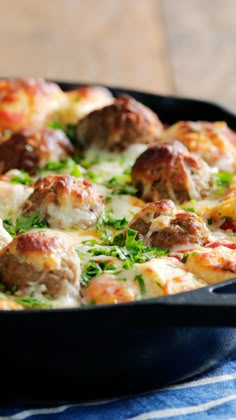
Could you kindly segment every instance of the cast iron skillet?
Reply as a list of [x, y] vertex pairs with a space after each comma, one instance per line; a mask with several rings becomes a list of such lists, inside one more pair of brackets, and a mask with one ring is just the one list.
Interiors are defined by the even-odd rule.
[[[87, 307], [78, 309], [50, 310], [8, 311], [0, 311], [0, 331], [1, 385], [0, 400], [1, 404], [53, 404], [67, 401], [78, 402], [110, 398], [147, 391], [169, 384], [184, 380], [208, 369], [236, 352], [236, 278], [213, 286], [194, 291], [171, 296], [110, 306]], [[171, 97], [165, 97], [123, 89], [113, 88], [112, 93], [126, 92], [155, 110], [163, 122], [171, 123], [181, 119], [190, 120], [225, 120], [232, 128], [236, 130], [236, 116], [216, 105], [196, 100]], [[60, 83], [63, 89], [72, 89], [79, 84]]]

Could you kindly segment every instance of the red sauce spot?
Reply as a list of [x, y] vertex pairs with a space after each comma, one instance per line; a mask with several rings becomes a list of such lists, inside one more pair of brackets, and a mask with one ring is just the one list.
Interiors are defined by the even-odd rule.
[[236, 232], [236, 227], [235, 222], [231, 219], [226, 219], [220, 227], [223, 230], [232, 230], [233, 234], [234, 233]]
[[0, 118], [3, 119], [7, 120], [8, 121], [16, 122], [21, 121], [22, 117], [22, 114], [20, 113], [14, 113], [3, 110], [0, 110]]
[[223, 240], [221, 241], [217, 241], [210, 243], [205, 246], [205, 248], [215, 248], [221, 246], [228, 247], [226, 248], [232, 249], [236, 249], [236, 243], [226, 242]]

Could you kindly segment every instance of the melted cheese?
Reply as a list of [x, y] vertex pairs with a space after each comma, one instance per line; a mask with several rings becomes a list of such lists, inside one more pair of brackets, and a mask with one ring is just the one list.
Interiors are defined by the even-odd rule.
[[[119, 186], [123, 184], [131, 186], [130, 170], [136, 159], [148, 146], [141, 144], [133, 144], [121, 154], [117, 154], [92, 147], [85, 153], [86, 164], [77, 167], [82, 177], [93, 185], [97, 193], [103, 196], [99, 216], [85, 208], [75, 208], [70, 197], [66, 197], [66, 205], [60, 205], [55, 201], [47, 202], [45, 211], [49, 225], [55, 218], [61, 222], [57, 228], [32, 229], [32, 232], [44, 231], [48, 237], [61, 236], [69, 242], [78, 254], [78, 273], [86, 274], [86, 269], [90, 263], [94, 264], [95, 270], [88, 280], [88, 284], [83, 283], [80, 276], [80, 286], [75, 287], [66, 280], [59, 297], [49, 303], [54, 307], [75, 307], [94, 303], [116, 303], [177, 293], [197, 288], [235, 276], [236, 272], [235, 260], [236, 250], [220, 245], [214, 248], [201, 248], [195, 244], [184, 251], [189, 253], [185, 264], [172, 256], [163, 256], [141, 263], [132, 263], [124, 267], [124, 260], [111, 253], [111, 246], [107, 246], [108, 237], [110, 241], [123, 229], [115, 229], [113, 225], [103, 221], [105, 211], [116, 220], [130, 221], [147, 203], [132, 195], [119, 193]], [[184, 203], [179, 210], [194, 211], [208, 224], [210, 241], [227, 239], [232, 242], [236, 239], [231, 229], [223, 231], [221, 228], [222, 218], [231, 218], [236, 221], [235, 189], [236, 181], [235, 176], [229, 189], [224, 187], [222, 192], [213, 187], [212, 194], [206, 199]], [[90, 111], [111, 103], [113, 98], [105, 93], [99, 93], [95, 100], [79, 98], [75, 91], [66, 95], [62, 94], [60, 101], [55, 97], [55, 104], [52, 97], [50, 106], [43, 118], [50, 112], [50, 119], [68, 123], [74, 123]], [[5, 175], [0, 181], [0, 250], [10, 243], [11, 237], [2, 226], [1, 219], [10, 219], [14, 222], [21, 213], [22, 207], [32, 192], [33, 187], [20, 184], [11, 184]], [[222, 168], [235, 167], [235, 148], [230, 142], [230, 151], [226, 151], [222, 157], [219, 156], [219, 147], [209, 150], [213, 143], [200, 138], [198, 143], [194, 143], [194, 137], [190, 145], [195, 151], [208, 157], [213, 152], [217, 166], [212, 168], [213, 173]], [[29, 253], [27, 263], [34, 265], [39, 272], [45, 264], [53, 269], [60, 269], [62, 262], [66, 260], [67, 255], [55, 253], [41, 255], [36, 261], [34, 253]], [[150, 220], [149, 235], [170, 225], [171, 217], [167, 215], [162, 215]], [[28, 287], [27, 294], [33, 293], [34, 297], [47, 304], [45, 285], [32, 281]], [[0, 309], [10, 308], [16, 304], [13, 296], [8, 304], [0, 304]], [[92, 247], [101, 251], [102, 255], [95, 255], [90, 252]], [[56, 173], [53, 171], [39, 172], [38, 177]], [[65, 167], [60, 173], [71, 174], [71, 168]], [[222, 133], [222, 146], [229, 141]], [[112, 188], [112, 182], [117, 183], [118, 192]], [[164, 138], [173, 132], [169, 130], [162, 134]], [[190, 189], [195, 191], [193, 195], [197, 197], [194, 182]], [[182, 246], [173, 246], [173, 251], [179, 251]], [[109, 263], [112, 269], [105, 270]], [[20, 292], [16, 292], [16, 296], [22, 296]], [[183, 251], [178, 256], [182, 257]]]
[[209, 284], [215, 283], [221, 281], [231, 278], [236, 277], [236, 250], [228, 248], [225, 246], [219, 246], [214, 248], [202, 248], [190, 253], [188, 257], [186, 262], [186, 266], [188, 270], [195, 274], [201, 273], [201, 278], [205, 280]]
[[6, 181], [0, 180], [0, 218], [4, 219], [13, 218], [15, 219], [20, 213], [22, 207], [25, 202], [33, 190], [33, 188], [20, 184], [12, 184]]

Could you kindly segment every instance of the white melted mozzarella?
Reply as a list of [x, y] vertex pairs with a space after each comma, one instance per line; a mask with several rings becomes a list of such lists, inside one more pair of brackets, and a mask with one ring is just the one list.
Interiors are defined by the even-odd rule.
[[12, 184], [6, 181], [0, 180], [0, 218], [4, 219], [13, 218], [15, 219], [19, 214], [23, 205], [33, 190], [31, 187], [20, 184]]
[[[112, 226], [101, 223], [96, 226], [96, 215], [86, 209], [74, 208], [68, 197], [67, 205], [61, 207], [54, 203], [47, 205], [48, 224], [55, 218], [61, 222], [60, 229], [34, 229], [34, 231], [44, 231], [50, 236], [62, 235], [72, 244], [79, 258], [81, 273], [85, 273], [87, 267], [91, 262], [95, 264], [95, 269], [93, 279], [99, 277], [99, 269], [96, 273], [96, 263], [100, 268], [108, 264], [114, 265], [112, 271], [107, 273], [107, 279], [97, 284], [101, 289], [98, 294], [102, 298], [103, 292], [120, 294], [125, 287], [135, 299], [150, 298], [189, 290], [204, 286], [206, 283], [194, 273], [187, 270], [187, 266], [175, 258], [166, 256], [152, 259], [143, 263], [133, 263], [124, 268], [124, 260], [110, 254], [111, 246], [104, 245], [102, 235], [106, 229], [111, 230], [110, 240], [123, 230], [117, 230]], [[105, 211], [116, 219], [127, 219], [128, 222], [147, 204], [133, 195], [121, 193], [114, 193], [110, 181], [115, 178], [114, 182], [128, 184], [132, 186], [130, 174], [130, 170], [137, 157], [146, 149], [146, 145], [137, 144], [131, 146], [121, 154], [117, 154], [92, 148], [86, 152], [85, 160], [90, 163], [88, 168], [80, 168], [81, 176], [90, 182], [98, 193], [104, 197], [104, 203], [99, 218]], [[21, 184], [11, 184], [6, 181], [0, 181], [0, 215], [3, 219], [10, 218], [14, 219], [20, 214], [22, 206], [34, 189]], [[75, 307], [91, 303], [86, 293], [87, 285], [80, 285], [80, 291], [72, 285], [66, 282], [62, 293], [58, 298], [49, 302], [53, 308], [66, 307]], [[187, 208], [193, 208], [206, 222], [208, 210], [219, 204], [221, 198], [213, 196], [204, 200], [185, 203], [180, 207], [191, 212]], [[162, 215], [152, 221], [149, 229], [150, 235], [157, 230], [161, 230], [169, 226], [171, 220], [170, 216]], [[32, 282], [29, 286], [29, 294], [33, 293], [35, 298], [47, 303], [44, 286]], [[222, 231], [217, 224], [209, 227], [211, 231], [210, 236], [212, 241], [232, 236], [232, 231]], [[102, 249], [106, 255], [95, 255], [89, 251], [93, 247]], [[6, 244], [10, 239], [7, 233], [0, 230], [0, 246], [1, 244], [1, 234]], [[120, 281], [120, 290], [114, 286], [114, 279]], [[60, 267], [61, 258], [55, 261], [56, 266]], [[183, 247], [177, 246], [172, 249], [177, 251]], [[70, 173], [70, 168], [60, 172]], [[199, 245], [191, 245], [192, 249]], [[105, 283], [106, 289], [102, 289]]]
[[113, 210], [114, 214], [114, 216], [118, 219], [125, 217], [129, 222], [132, 219], [133, 215], [140, 211], [141, 209], [145, 204], [143, 201], [136, 198], [132, 196], [126, 195], [122, 195], [116, 196], [114, 195], [111, 202], [108, 207], [111, 206]]

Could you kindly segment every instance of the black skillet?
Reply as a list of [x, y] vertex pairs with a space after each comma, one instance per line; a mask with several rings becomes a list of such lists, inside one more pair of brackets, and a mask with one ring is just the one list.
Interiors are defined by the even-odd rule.
[[[236, 352], [236, 278], [213, 286], [186, 293], [131, 303], [109, 306], [101, 306], [76, 309], [52, 310], [4, 311], [0, 312], [0, 358], [1, 362], [0, 375], [0, 404], [55, 404], [67, 401], [78, 402], [111, 398], [142, 392], [187, 379], [208, 369]], [[163, 122], [170, 123], [183, 119], [188, 120], [224, 120], [236, 131], [236, 116], [216, 105], [201, 101], [171, 97], [165, 97], [123, 89], [112, 89], [115, 95], [121, 92], [126, 92], [156, 111]], [[66, 90], [73, 88], [79, 84], [61, 83], [62, 88]]]

